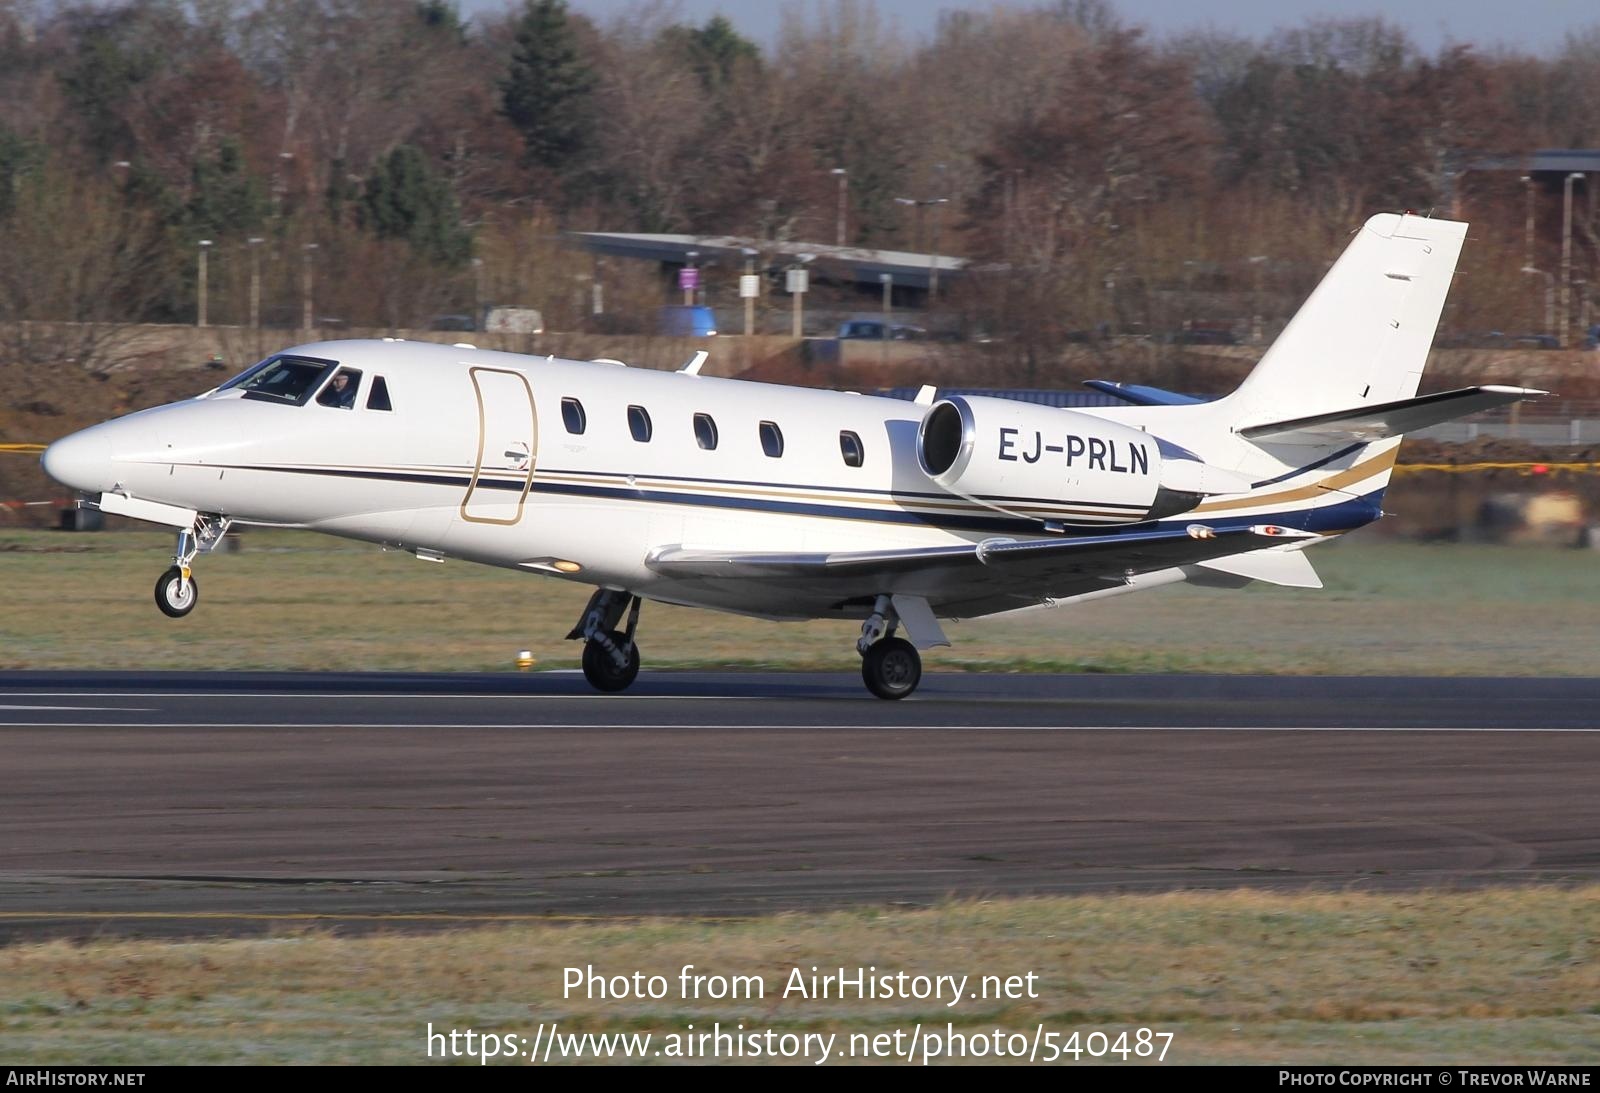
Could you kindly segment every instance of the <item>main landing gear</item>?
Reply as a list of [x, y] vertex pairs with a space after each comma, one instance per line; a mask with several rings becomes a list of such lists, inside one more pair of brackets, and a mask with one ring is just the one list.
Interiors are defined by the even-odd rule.
[[163, 613], [172, 618], [181, 618], [192, 612], [199, 600], [198, 584], [191, 571], [191, 564], [198, 553], [210, 553], [221, 541], [231, 523], [229, 518], [202, 514], [197, 517], [193, 527], [179, 530], [172, 565], [157, 580], [154, 591], [156, 604]]
[[[591, 598], [580, 621], [567, 636], [569, 640], [583, 640], [582, 669], [590, 685], [603, 692], [621, 692], [633, 684], [640, 670], [640, 654], [634, 639], [641, 605], [641, 600], [629, 593], [598, 588]], [[628, 616], [624, 629], [617, 630], [625, 610]]]
[[873, 694], [882, 699], [897, 700], [910, 695], [920, 683], [922, 669], [920, 655], [912, 643], [894, 635], [900, 621], [889, 596], [880, 594], [876, 600], [873, 612], [863, 624], [856, 648], [862, 657], [862, 675], [864, 683]]

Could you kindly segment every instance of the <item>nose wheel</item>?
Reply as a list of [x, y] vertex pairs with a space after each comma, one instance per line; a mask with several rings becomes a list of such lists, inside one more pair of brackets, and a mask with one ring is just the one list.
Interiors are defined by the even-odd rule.
[[187, 567], [174, 565], [162, 574], [156, 583], [154, 593], [158, 608], [168, 617], [180, 618], [189, 614], [197, 604], [199, 596], [197, 583]]
[[199, 600], [198, 585], [190, 566], [198, 554], [211, 552], [221, 541], [231, 523], [228, 518], [201, 513], [193, 527], [183, 528], [178, 531], [172, 565], [157, 580], [154, 591], [154, 598], [159, 609], [168, 617], [181, 618], [193, 611]]

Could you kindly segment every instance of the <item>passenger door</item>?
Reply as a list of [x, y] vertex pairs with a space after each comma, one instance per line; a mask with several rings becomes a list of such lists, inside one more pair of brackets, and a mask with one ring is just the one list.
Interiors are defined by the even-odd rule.
[[524, 374], [509, 370], [473, 367], [470, 372], [478, 408], [479, 434], [474, 472], [459, 512], [464, 520], [479, 523], [513, 525], [520, 521], [531, 485], [537, 450], [537, 423], [531, 388]]

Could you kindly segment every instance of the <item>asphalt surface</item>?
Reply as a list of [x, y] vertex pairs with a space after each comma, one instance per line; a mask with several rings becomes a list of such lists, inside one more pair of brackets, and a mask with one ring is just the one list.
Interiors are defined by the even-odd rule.
[[911, 701], [879, 702], [851, 675], [645, 673], [627, 696], [597, 697], [577, 674], [451, 675], [0, 673], [0, 942], [60, 936], [262, 934], [309, 925], [342, 931], [444, 928], [524, 918], [748, 914], [869, 904], [925, 905], [953, 897], [1237, 887], [1412, 888], [1600, 881], [1600, 680], [930, 675]]

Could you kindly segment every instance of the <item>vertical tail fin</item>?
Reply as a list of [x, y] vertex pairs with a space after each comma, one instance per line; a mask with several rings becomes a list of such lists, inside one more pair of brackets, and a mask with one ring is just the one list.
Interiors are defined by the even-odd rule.
[[1236, 428], [1407, 399], [1416, 393], [1467, 230], [1466, 223], [1387, 213], [1371, 217], [1239, 388], [1226, 401]]

